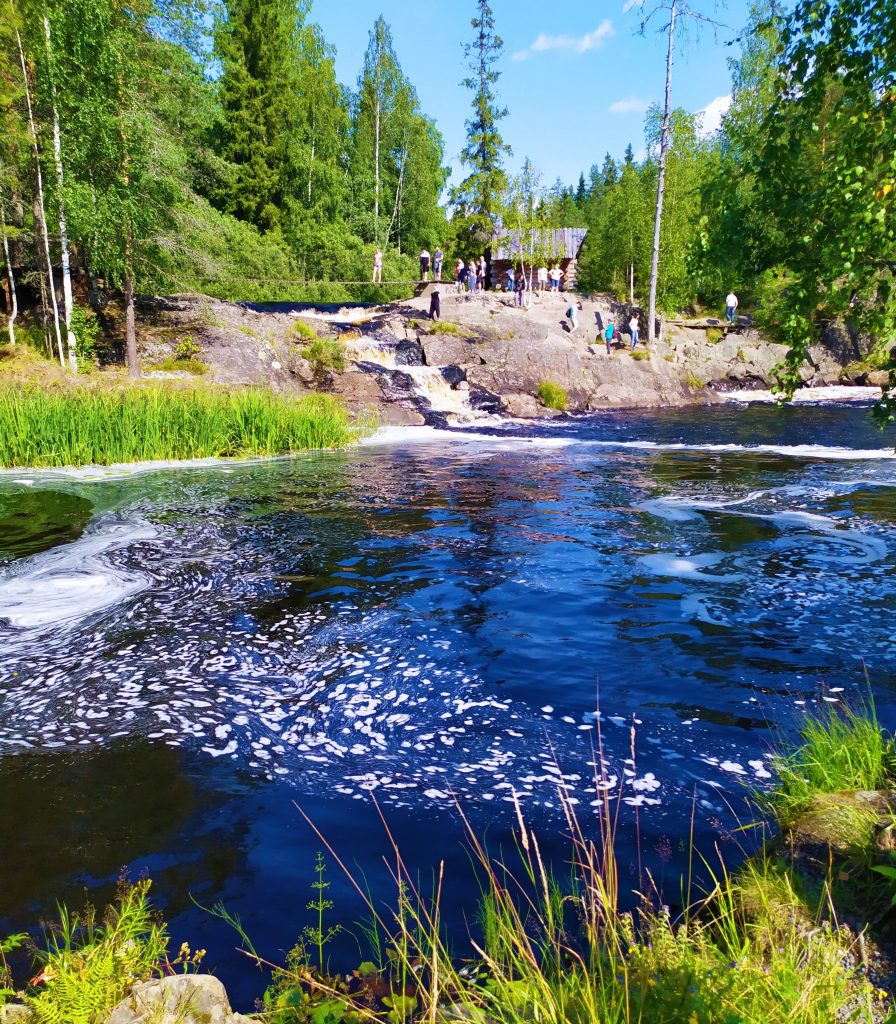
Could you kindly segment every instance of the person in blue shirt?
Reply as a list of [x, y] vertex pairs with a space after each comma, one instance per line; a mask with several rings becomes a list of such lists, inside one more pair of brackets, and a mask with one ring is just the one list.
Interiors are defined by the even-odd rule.
[[609, 316], [607, 324], [604, 333], [604, 338], [606, 346], [606, 351], [608, 355], [612, 355], [612, 343], [615, 336], [615, 325], [613, 317]]

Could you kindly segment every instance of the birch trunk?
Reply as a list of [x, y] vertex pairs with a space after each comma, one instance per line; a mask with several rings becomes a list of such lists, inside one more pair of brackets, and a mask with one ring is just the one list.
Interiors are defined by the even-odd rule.
[[380, 176], [380, 135], [381, 103], [378, 95], [376, 106], [375, 129], [375, 236], [378, 243], [380, 242], [378, 230], [379, 222]]
[[[76, 344], [76, 338], [72, 328], [73, 295], [71, 277], [70, 258], [63, 192], [64, 180], [61, 150], [61, 139], [58, 112], [56, 101], [56, 88], [51, 73], [50, 78], [52, 105], [54, 158], [58, 192], [59, 224], [65, 326], [70, 369], [74, 372], [78, 371]], [[43, 18], [47, 47], [48, 63], [52, 69], [51, 31], [48, 17]]]
[[50, 299], [53, 316], [53, 322], [61, 365], [65, 369], [65, 362], [58, 307], [53, 276], [49, 236], [46, 222], [43, 183], [39, 155], [37, 128], [32, 108], [30, 85], [20, 34], [16, 29], [16, 36], [22, 72], [35, 169], [36, 183], [36, 196], [35, 211], [38, 215], [40, 232], [43, 240], [44, 255], [46, 260]]
[[665, 169], [670, 130], [671, 108], [671, 83], [672, 77], [674, 34], [678, 0], [672, 0], [671, 5], [668, 41], [664, 117], [661, 134], [658, 170], [658, 179], [651, 272], [649, 291], [648, 342], [655, 340], [656, 301], [660, 248], [661, 225], [663, 208]]
[[137, 355], [133, 279], [130, 265], [125, 270], [123, 282], [126, 318], [126, 356], [128, 369], [130, 377], [135, 380], [141, 375]]
[[312, 197], [312, 184], [313, 170], [315, 155], [316, 131], [316, 117], [312, 112], [312, 126], [310, 156], [308, 174], [307, 196], [309, 206], [311, 205]]
[[16, 344], [14, 324], [18, 313], [17, 299], [14, 276], [7, 234], [7, 228], [5, 212], [5, 203], [0, 200], [0, 227], [2, 227], [3, 243], [7, 274], [8, 316], [8, 326], [10, 345], [14, 346]]

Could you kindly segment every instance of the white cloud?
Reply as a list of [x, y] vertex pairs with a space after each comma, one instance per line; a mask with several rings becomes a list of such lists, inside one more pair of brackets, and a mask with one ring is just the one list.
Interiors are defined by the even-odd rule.
[[644, 0], [625, 0], [623, 8], [623, 13], [627, 13], [633, 9], [642, 7], [644, 3]]
[[649, 104], [647, 100], [633, 96], [626, 99], [618, 100], [612, 103], [608, 108], [609, 112], [618, 114], [635, 113], [642, 113], [647, 110]]
[[518, 61], [525, 60], [534, 53], [542, 53], [552, 51], [564, 51], [579, 55], [601, 47], [607, 39], [612, 37], [615, 33], [612, 22], [606, 19], [595, 30], [578, 37], [566, 35], [551, 35], [540, 33], [529, 47], [513, 54], [512, 59]]
[[716, 133], [721, 126], [723, 116], [731, 106], [732, 98], [729, 93], [715, 98], [705, 107], [696, 112], [698, 123], [698, 134], [702, 137], [706, 138]]

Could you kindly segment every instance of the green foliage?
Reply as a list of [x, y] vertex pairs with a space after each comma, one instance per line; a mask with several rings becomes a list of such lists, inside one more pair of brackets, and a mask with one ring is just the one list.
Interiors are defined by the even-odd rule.
[[108, 908], [102, 920], [98, 922], [91, 908], [82, 915], [71, 913], [64, 907], [59, 907], [59, 924], [46, 933], [46, 949], [39, 952], [37, 957], [45, 980], [42, 988], [27, 1000], [38, 1024], [100, 1024], [123, 997], [131, 984], [160, 973], [168, 942], [166, 928], [156, 920], [148, 898], [149, 880], [122, 889], [116, 904]]
[[78, 303], [74, 303], [71, 312], [71, 327], [77, 341], [78, 371], [84, 373], [97, 366], [98, 359], [98, 342], [101, 331], [101, 326], [98, 319], [91, 309]]
[[178, 360], [188, 360], [202, 353], [202, 349], [200, 345], [196, 343], [192, 336], [188, 334], [179, 341], [175, 349], [175, 358]]
[[714, 345], [724, 340], [726, 336], [726, 332], [724, 328], [710, 327], [706, 329], [706, 339], [708, 344]]
[[313, 342], [318, 337], [317, 333], [311, 325], [300, 320], [296, 320], [290, 328], [290, 333], [300, 339]]
[[688, 387], [695, 391], [701, 391], [705, 386], [706, 382], [689, 371], [684, 375], [684, 380]]
[[645, 349], [640, 349], [630, 351], [630, 357], [636, 361], [649, 361], [650, 357], [650, 353]]
[[13, 985], [13, 977], [7, 958], [11, 954], [22, 948], [28, 938], [27, 933], [15, 933], [0, 939], [0, 1007], [16, 995]]
[[0, 389], [0, 465], [32, 467], [120, 463], [149, 460], [274, 455], [309, 449], [346, 446], [356, 438], [343, 406], [330, 395], [311, 395], [295, 401], [262, 391], [185, 391], [148, 387], [140, 389], [112, 391], [78, 389], [50, 391], [35, 389]]
[[795, 753], [777, 758], [778, 785], [769, 797], [770, 805], [781, 818], [788, 820], [808, 805], [813, 795], [859, 790], [876, 790], [889, 787], [896, 778], [896, 750], [892, 739], [881, 730], [873, 706], [866, 709], [837, 711], [832, 709], [821, 715], [808, 718], [801, 732], [801, 744]]
[[301, 356], [310, 363], [315, 376], [320, 376], [331, 370], [341, 374], [345, 369], [345, 344], [338, 338], [315, 337], [311, 344], [301, 349]]
[[545, 407], [561, 411], [565, 411], [568, 404], [568, 396], [566, 391], [562, 386], [555, 382], [548, 380], [544, 380], [539, 383], [537, 390], [537, 396]]

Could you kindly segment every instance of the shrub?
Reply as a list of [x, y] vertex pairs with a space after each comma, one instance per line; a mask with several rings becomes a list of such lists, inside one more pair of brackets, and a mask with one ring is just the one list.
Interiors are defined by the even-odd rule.
[[650, 353], [644, 349], [636, 349], [630, 352], [631, 358], [637, 361], [644, 361], [650, 359]]
[[97, 367], [99, 361], [97, 344], [101, 331], [101, 326], [98, 319], [92, 310], [78, 303], [74, 303], [72, 308], [71, 327], [76, 339], [76, 350], [79, 372], [85, 373]]
[[300, 320], [296, 320], [290, 328], [290, 333], [294, 335], [298, 338], [312, 342], [317, 339], [317, 332], [308, 324]]
[[561, 411], [565, 411], [568, 403], [568, 395], [566, 390], [560, 385], [555, 382], [548, 380], [544, 380], [539, 383], [537, 390], [537, 396], [545, 407]]
[[345, 346], [341, 339], [335, 338], [322, 338], [315, 336], [311, 344], [301, 350], [301, 356], [310, 363], [315, 376], [320, 376], [330, 370], [340, 373], [345, 370]]
[[725, 329], [718, 327], [708, 327], [706, 330], [706, 335], [707, 343], [711, 345], [717, 344], [725, 338], [726, 334]]
[[201, 353], [201, 346], [197, 344], [191, 335], [185, 335], [176, 346], [175, 351], [175, 359], [180, 360], [189, 360]]

